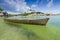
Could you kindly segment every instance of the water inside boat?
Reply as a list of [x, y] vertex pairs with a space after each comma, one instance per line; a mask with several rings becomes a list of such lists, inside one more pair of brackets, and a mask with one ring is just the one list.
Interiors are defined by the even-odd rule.
[[44, 19], [48, 17], [44, 16], [14, 16], [12, 17], [8, 17], [8, 19], [17, 19], [22, 20], [29, 19], [33, 20], [34, 19]]

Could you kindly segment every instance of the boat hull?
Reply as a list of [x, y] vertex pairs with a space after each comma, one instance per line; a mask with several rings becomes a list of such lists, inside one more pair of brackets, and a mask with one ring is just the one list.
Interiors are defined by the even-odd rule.
[[24, 20], [12, 19], [7, 19], [7, 18], [3, 20], [13, 22], [17, 23], [28, 24], [33, 24], [42, 25], [46, 25], [49, 19], [49, 18], [42, 19], [38, 19], [30, 20]]

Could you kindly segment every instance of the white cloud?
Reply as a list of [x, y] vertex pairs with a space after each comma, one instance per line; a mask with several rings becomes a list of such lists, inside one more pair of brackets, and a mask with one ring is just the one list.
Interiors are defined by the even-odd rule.
[[22, 14], [20, 13], [9, 11], [7, 11], [8, 14]]
[[53, 6], [53, 0], [47, 0], [48, 2], [47, 7], [49, 7]]
[[31, 7], [27, 6], [27, 5], [25, 1], [26, 0], [5, 0], [6, 3], [11, 7], [15, 9], [15, 11], [20, 12], [18, 11], [24, 10], [22, 11], [26, 11]]
[[31, 6], [33, 8], [38, 6], [34, 4]]
[[31, 9], [31, 11], [35, 11], [38, 6], [37, 4], [32, 4], [31, 7], [30, 11]]
[[59, 10], [52, 10], [51, 12], [55, 14], [59, 14], [60, 12]]
[[36, 0], [36, 2], [31, 5], [31, 10], [35, 11], [35, 10], [38, 6], [41, 1], [42, 0]]

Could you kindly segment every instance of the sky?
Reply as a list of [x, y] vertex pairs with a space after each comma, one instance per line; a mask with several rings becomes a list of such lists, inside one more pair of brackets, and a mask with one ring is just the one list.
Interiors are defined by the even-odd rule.
[[31, 9], [32, 10], [41, 12], [46, 13], [52, 13], [56, 14], [60, 13], [60, 0], [0, 0], [0, 7], [4, 8], [7, 12], [12, 13], [17, 13], [15, 14], [22, 13], [29, 11]]

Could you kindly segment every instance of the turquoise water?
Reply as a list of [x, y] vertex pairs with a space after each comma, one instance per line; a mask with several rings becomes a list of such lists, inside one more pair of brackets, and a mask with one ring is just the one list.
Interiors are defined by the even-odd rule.
[[47, 25], [50, 24], [50, 25], [60, 27], [60, 16], [51, 16], [48, 18], [50, 18]]

